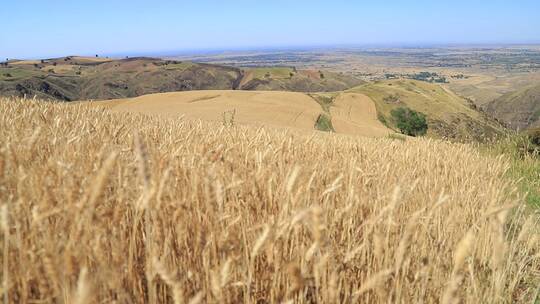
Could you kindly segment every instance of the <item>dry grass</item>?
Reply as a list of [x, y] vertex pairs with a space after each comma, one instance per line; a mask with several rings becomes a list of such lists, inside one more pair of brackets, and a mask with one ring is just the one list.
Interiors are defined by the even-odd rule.
[[[190, 91], [152, 94], [126, 99], [121, 99], [91, 102], [92, 105], [106, 107], [115, 112], [128, 112], [177, 118], [183, 116], [188, 119], [199, 119], [209, 121], [220, 121], [224, 112], [235, 110], [235, 122], [257, 126], [266, 125], [264, 126], [291, 128], [313, 131], [320, 116], [324, 111], [314, 98], [303, 93], [278, 91], [204, 90], [205, 91]], [[327, 114], [331, 114], [336, 133], [359, 135], [369, 137], [383, 137], [393, 132], [378, 120], [374, 102], [365, 95], [348, 93], [337, 94], [336, 101], [329, 109]]]
[[502, 176], [509, 165], [501, 159], [485, 158], [470, 146], [427, 140], [366, 139], [317, 133], [312, 136], [288, 131], [249, 127], [225, 127], [215, 123], [160, 118], [128, 113], [111, 113], [106, 109], [15, 100], [0, 100], [0, 190], [2, 239], [2, 290], [5, 301], [17, 303], [164, 303], [502, 303], [535, 301], [540, 274], [538, 216], [525, 211], [514, 185]]
[[332, 116], [332, 122], [336, 132], [346, 134], [353, 134], [374, 137], [383, 137], [395, 133], [380, 121], [379, 121], [375, 104], [370, 98], [362, 94], [348, 93], [344, 93], [336, 96], [336, 97], [330, 108], [330, 112]]
[[314, 130], [314, 126], [318, 116], [321, 112], [320, 106], [311, 98], [305, 94], [292, 92], [277, 92], [208, 90], [206, 91], [191, 91], [153, 94], [145, 95], [133, 98], [91, 102], [92, 105], [109, 107], [112, 112], [129, 112], [173, 118], [184, 116], [189, 119], [199, 119], [209, 121], [221, 121], [223, 112], [236, 110], [235, 121], [242, 124], [263, 125], [310, 130]]

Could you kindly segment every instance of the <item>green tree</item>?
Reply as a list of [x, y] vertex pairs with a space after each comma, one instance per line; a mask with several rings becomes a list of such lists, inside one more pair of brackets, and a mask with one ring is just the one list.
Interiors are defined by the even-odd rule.
[[395, 122], [398, 129], [404, 134], [411, 136], [422, 136], [426, 134], [428, 129], [428, 125], [426, 120], [426, 116], [422, 113], [415, 111], [405, 107], [401, 107], [391, 111], [391, 114]]

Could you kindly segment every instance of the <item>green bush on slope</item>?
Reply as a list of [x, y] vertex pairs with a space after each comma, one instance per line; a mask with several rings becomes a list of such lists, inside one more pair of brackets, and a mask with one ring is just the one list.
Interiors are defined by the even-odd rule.
[[428, 127], [425, 115], [405, 107], [400, 107], [391, 111], [391, 115], [395, 121], [397, 128], [404, 134], [411, 136], [422, 136], [426, 134]]

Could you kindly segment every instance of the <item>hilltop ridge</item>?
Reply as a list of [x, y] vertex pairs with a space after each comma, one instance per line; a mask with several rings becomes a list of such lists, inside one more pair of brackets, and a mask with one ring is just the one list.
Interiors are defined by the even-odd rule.
[[241, 68], [185, 61], [167, 60], [157, 58], [141, 57], [118, 59], [69, 56], [60, 58], [37, 60], [11, 60], [0, 65], [0, 96], [24, 96], [67, 101], [126, 98], [155, 93], [200, 90], [253, 90], [305, 92], [336, 91], [344, 90], [363, 83], [364, 82], [352, 76], [339, 73], [295, 69], [291, 67], [275, 68]]

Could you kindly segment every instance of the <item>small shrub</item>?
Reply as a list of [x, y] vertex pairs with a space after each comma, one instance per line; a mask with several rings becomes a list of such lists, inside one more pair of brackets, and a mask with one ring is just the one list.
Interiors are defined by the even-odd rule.
[[532, 115], [532, 121], [535, 121], [540, 119], [540, 108], [536, 110]]
[[309, 96], [315, 100], [320, 105], [324, 112], [329, 113], [330, 113], [330, 107], [332, 106], [335, 97], [331, 96], [328, 96], [320, 94], [308, 94], [308, 96]]
[[525, 199], [527, 203], [535, 208], [540, 208], [540, 181], [539, 177], [540, 167], [540, 128], [535, 128], [522, 133], [509, 133], [505, 136], [490, 144], [485, 146], [485, 149], [493, 155], [505, 155], [509, 161], [510, 166], [508, 170], [507, 175], [511, 178], [518, 181], [518, 186], [521, 192], [526, 194]]
[[319, 115], [315, 124], [315, 129], [320, 131], [329, 132], [335, 132], [335, 130], [332, 123], [330, 115], [326, 114], [327, 113], [323, 113]]
[[540, 126], [539, 128], [535, 128], [528, 131], [528, 136], [532, 144], [533, 144], [540, 147]]
[[377, 115], [377, 119], [387, 127], [390, 127], [387, 120], [386, 119], [386, 118], [382, 113], [378, 112]]
[[527, 140], [527, 144], [524, 150], [530, 155], [536, 157], [540, 156], [540, 127], [528, 130], [526, 136]]
[[388, 103], [398, 103], [400, 101], [400, 97], [398, 93], [394, 94], [384, 97], [383, 100]]
[[522, 159], [538, 158], [540, 155], [540, 128], [534, 128], [526, 131], [522, 133], [512, 133], [503, 138], [491, 146], [492, 150], [499, 154], [503, 154], [508, 155], [515, 159], [524, 160]]
[[405, 107], [401, 107], [391, 111], [392, 116], [395, 121], [397, 127], [401, 133], [411, 136], [422, 136], [427, 133], [428, 125], [424, 114], [410, 109]]

